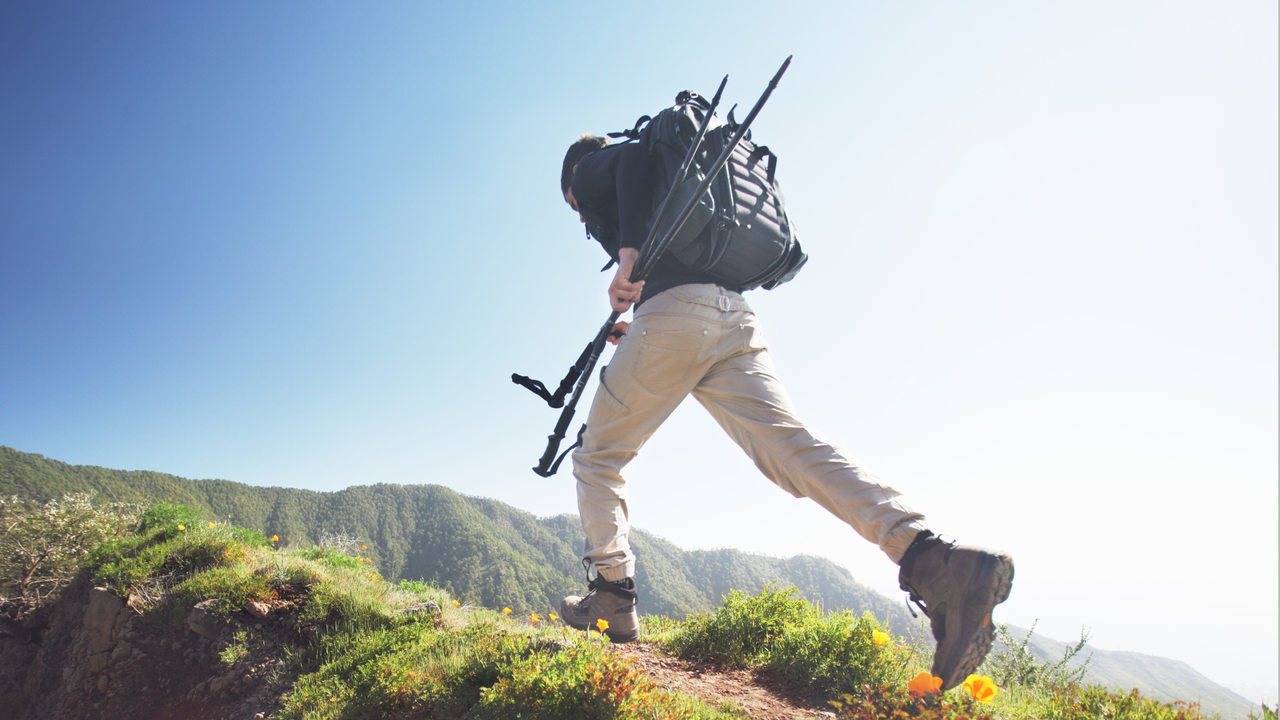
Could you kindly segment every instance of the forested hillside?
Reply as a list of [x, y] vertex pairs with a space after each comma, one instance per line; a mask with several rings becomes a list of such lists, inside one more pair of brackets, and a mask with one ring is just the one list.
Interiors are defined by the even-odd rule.
[[[263, 488], [222, 480], [191, 480], [161, 473], [76, 466], [0, 446], [0, 494], [49, 499], [68, 492], [92, 492], [98, 500], [149, 503], [161, 500], [188, 505], [214, 519], [280, 536], [279, 546], [315, 544], [324, 532], [342, 532], [360, 537], [368, 546], [366, 553], [385, 578], [429, 581], [468, 601], [489, 607], [509, 606], [520, 612], [556, 607], [563, 596], [585, 590], [579, 554], [584, 539], [575, 516], [539, 518], [492, 499], [467, 497], [440, 485], [377, 485], [353, 487], [329, 493], [283, 488]], [[667, 541], [640, 530], [633, 530], [641, 613], [678, 617], [712, 610], [731, 588], [755, 593], [771, 581], [795, 585], [806, 598], [828, 609], [869, 610], [904, 635], [918, 633], [918, 625], [903, 608], [854, 581], [847, 571], [822, 558], [800, 556], [784, 559], [753, 555], [736, 550], [684, 551]]]

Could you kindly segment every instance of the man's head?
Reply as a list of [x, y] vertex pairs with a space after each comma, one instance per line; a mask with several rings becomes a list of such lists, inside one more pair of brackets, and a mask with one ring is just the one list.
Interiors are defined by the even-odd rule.
[[567, 198], [574, 173], [574, 169], [582, 158], [590, 153], [608, 146], [608, 140], [603, 137], [594, 136], [589, 133], [584, 133], [570, 146], [565, 156], [562, 168], [561, 184], [562, 192]]

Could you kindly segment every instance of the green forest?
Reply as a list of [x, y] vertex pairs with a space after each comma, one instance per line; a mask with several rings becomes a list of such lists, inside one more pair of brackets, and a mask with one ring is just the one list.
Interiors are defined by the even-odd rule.
[[[224, 480], [193, 480], [151, 471], [123, 471], [91, 466], [75, 466], [0, 445], [0, 494], [48, 501], [65, 493], [90, 492], [98, 502], [126, 502], [147, 505], [160, 501], [183, 504], [200, 511], [207, 520], [230, 523], [279, 537], [279, 548], [315, 546], [325, 533], [341, 533], [359, 539], [374, 567], [387, 579], [424, 580], [469, 603], [525, 612], [558, 605], [562, 596], [583, 593], [585, 584], [579, 553], [584, 538], [576, 515], [539, 518], [493, 499], [466, 496], [439, 485], [374, 484], [330, 492], [251, 486]], [[919, 625], [904, 608], [856, 582], [846, 570], [821, 557], [772, 558], [729, 549], [685, 551], [657, 536], [633, 528], [640, 613], [678, 618], [714, 609], [731, 588], [754, 594], [771, 582], [795, 586], [806, 599], [828, 610], [869, 611], [903, 635], [919, 634]]]

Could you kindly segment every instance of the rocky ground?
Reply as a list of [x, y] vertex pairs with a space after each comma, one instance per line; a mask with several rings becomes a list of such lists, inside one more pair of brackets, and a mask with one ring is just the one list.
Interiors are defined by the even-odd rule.
[[[25, 663], [25, 679], [20, 688], [5, 688], [5, 696], [16, 690], [28, 699], [24, 709], [14, 703], [0, 703], [0, 718], [136, 720], [213, 720], [267, 717], [274, 708], [281, 682], [284, 664], [273, 651], [288, 634], [309, 631], [299, 627], [287, 611], [294, 605], [286, 600], [251, 608], [229, 622], [216, 620], [209, 611], [211, 601], [198, 605], [181, 624], [146, 620], [130, 605], [105, 589], [91, 589], [86, 603], [74, 605], [81, 615], [78, 623], [72, 612], [55, 617], [36, 643], [13, 637], [0, 642], [0, 664]], [[12, 667], [3, 675], [10, 680], [20, 675]], [[239, 652], [240, 647], [251, 647], [255, 652]]]

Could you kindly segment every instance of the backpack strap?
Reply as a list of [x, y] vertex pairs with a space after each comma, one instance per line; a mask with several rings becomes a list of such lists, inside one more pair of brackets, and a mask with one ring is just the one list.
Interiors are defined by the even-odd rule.
[[626, 142], [635, 141], [639, 139], [643, 128], [653, 119], [648, 115], [644, 115], [638, 119], [633, 128], [628, 130], [607, 133], [608, 137], [613, 138], [627, 138]]
[[751, 160], [761, 159], [767, 155], [769, 158], [767, 169], [767, 181], [770, 185], [774, 184], [775, 175], [777, 163], [777, 157], [766, 145], [761, 145], [756, 147], [750, 156]]

